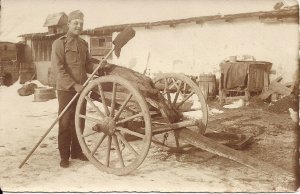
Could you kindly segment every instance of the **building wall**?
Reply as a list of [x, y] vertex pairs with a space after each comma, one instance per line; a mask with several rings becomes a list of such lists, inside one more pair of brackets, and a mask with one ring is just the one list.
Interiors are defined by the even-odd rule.
[[25, 51], [25, 57], [29, 59], [29, 58], [33, 61], [29, 66], [27, 71], [35, 71], [36, 73], [36, 79], [45, 85], [53, 85], [53, 81], [50, 75], [51, 73], [51, 60], [50, 62], [52, 46], [53, 41], [58, 37], [53, 36], [52, 38], [39, 40], [35, 40], [27, 39], [26, 41], [27, 51]]
[[52, 84], [51, 79], [50, 81], [51, 77], [50, 75], [51, 73], [51, 62], [49, 61], [35, 61], [34, 63], [36, 67], [36, 73], [37, 77], [36, 77], [38, 81], [40, 81], [42, 84], [47, 85]]
[[284, 76], [283, 82], [287, 82], [291, 81], [297, 69], [298, 57], [298, 24], [295, 22], [274, 22], [268, 23], [260, 21], [257, 17], [256, 18], [241, 19], [230, 22], [220, 21], [208, 22], [201, 24], [190, 23], [186, 24], [181, 24], [174, 27], [167, 26], [153, 27], [149, 29], [141, 28], [135, 28], [136, 32], [135, 37], [124, 46], [119, 59], [114, 58], [112, 62], [121, 65], [132, 68], [140, 72], [143, 72], [148, 62], [148, 72], [152, 77], [155, 73], [162, 72], [174, 72], [179, 73], [181, 72], [192, 75], [198, 75], [202, 73], [213, 73], [219, 76], [219, 65], [221, 61], [229, 58], [229, 56], [242, 55], [253, 55], [257, 61], [267, 61], [273, 63], [272, 70], [276, 70], [276, 74], [271, 75], [271, 79], [280, 75]]

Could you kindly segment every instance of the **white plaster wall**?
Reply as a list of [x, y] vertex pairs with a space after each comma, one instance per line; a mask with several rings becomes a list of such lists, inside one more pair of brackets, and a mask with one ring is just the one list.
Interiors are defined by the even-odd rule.
[[[171, 19], [179, 19], [209, 15], [239, 13], [244, 13], [258, 11], [268, 11], [273, 10], [273, 6], [280, 0], [197, 0], [146, 0], [111, 0], [107, 1], [103, 0], [41, 0], [2, 0], [1, 18], [0, 41], [6, 41], [19, 42], [18, 35], [30, 33], [44, 32], [47, 31], [47, 27], [43, 27], [47, 15], [64, 11], [67, 15], [72, 11], [79, 9], [85, 14], [85, 20], [84, 29], [91, 29], [102, 26], [141, 22], [152, 22]], [[292, 2], [297, 0], [288, 0]]]
[[49, 75], [51, 66], [51, 62], [49, 61], [35, 61], [34, 64], [35, 62], [37, 76], [37, 80], [41, 82], [42, 84], [47, 85], [49, 84]]
[[114, 63], [128, 67], [143, 73], [148, 60], [148, 66], [150, 70], [150, 76], [159, 72], [181, 72], [192, 75], [198, 75], [202, 73], [214, 73], [218, 75], [220, 62], [230, 56], [237, 55], [253, 55], [259, 61], [267, 61], [273, 63], [272, 69], [276, 71], [276, 75], [271, 75], [271, 79], [280, 75], [284, 77], [283, 83], [291, 81], [297, 69], [298, 50], [298, 25], [295, 23], [262, 23], [259, 19], [253, 19], [235, 21], [230, 23], [221, 21], [198, 24], [193, 23], [177, 25], [174, 29], [168, 26], [154, 27], [152, 29], [136, 28], [136, 35], [128, 44], [123, 47], [120, 58], [112, 60]]

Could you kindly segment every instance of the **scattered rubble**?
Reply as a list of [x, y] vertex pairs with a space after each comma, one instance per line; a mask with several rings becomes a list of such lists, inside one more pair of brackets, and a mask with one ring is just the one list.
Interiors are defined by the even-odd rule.
[[298, 112], [293, 110], [294, 109], [290, 108], [288, 110], [290, 114], [290, 116], [293, 122], [297, 123], [299, 118]]
[[252, 96], [249, 101], [247, 106], [249, 107], [256, 108], [260, 107], [261, 108], [268, 105], [268, 103], [264, 101], [258, 96]]
[[273, 102], [269, 105], [267, 109], [268, 111], [280, 114], [281, 113], [287, 113], [289, 108], [291, 108], [295, 111], [298, 111], [298, 100], [296, 96], [292, 94], [287, 96], [286, 96], [282, 98], [275, 102]]
[[25, 84], [19, 89], [17, 91], [20, 96], [28, 96], [34, 94], [35, 89], [38, 87], [37, 84], [33, 83], [28, 83], [30, 84]]
[[235, 108], [239, 108], [245, 106], [245, 101], [242, 99], [237, 100], [239, 101], [235, 101], [231, 104], [222, 106], [225, 108], [229, 108], [230, 109]]
[[264, 100], [268, 98], [271, 95], [275, 93], [276, 94], [286, 95], [290, 95], [292, 93], [292, 89], [291, 89], [287, 87], [284, 84], [278, 83], [282, 80], [282, 76], [280, 76], [278, 77], [272, 81], [271, 82], [269, 85], [269, 86], [268, 90], [264, 91], [260, 96], [260, 98]]
[[215, 108], [213, 108], [209, 110], [209, 112], [211, 115], [223, 113], [225, 112], [222, 110], [220, 110]]

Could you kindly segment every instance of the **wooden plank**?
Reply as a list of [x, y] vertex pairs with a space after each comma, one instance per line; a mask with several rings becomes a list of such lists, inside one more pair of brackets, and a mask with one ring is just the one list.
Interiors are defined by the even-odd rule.
[[259, 98], [263, 100], [267, 99], [270, 95], [274, 93], [274, 91], [270, 89], [268, 89], [268, 90], [259, 95]]
[[293, 179], [295, 178], [291, 172], [285, 170], [268, 163], [259, 160], [255, 158], [245, 154], [240, 151], [235, 150], [220, 144], [204, 136], [194, 132], [188, 129], [185, 128], [181, 130], [178, 130], [179, 139], [194, 146], [204, 150], [210, 152], [237, 162], [244, 165], [257, 170], [264, 172], [268, 174], [273, 175], [277, 178], [281, 177], [286, 179], [288, 178]]
[[282, 84], [277, 82], [273, 82], [275, 83], [270, 84], [269, 88], [277, 93], [284, 95], [290, 95], [292, 91], [292, 90], [288, 88]]
[[275, 92], [272, 88], [272, 83], [274, 86], [274, 83], [280, 82], [282, 80], [282, 76], [280, 76], [278, 77], [272, 81], [268, 87], [268, 89], [263, 91], [260, 95], [259, 97], [263, 100], [267, 99], [269, 96]]
[[225, 100], [225, 102], [229, 102], [233, 100], [245, 99], [243, 100], [248, 101], [247, 97], [245, 96], [230, 96], [232, 97], [227, 97], [223, 100]]
[[32, 56], [33, 61], [36, 61], [37, 60], [36, 49], [37, 49], [36, 46], [36, 41], [31, 41]]
[[172, 123], [159, 126], [153, 127], [152, 128], [152, 134], [156, 134], [163, 133], [169, 131], [174, 130], [185, 127], [196, 126], [198, 124], [197, 120], [187, 120], [189, 121], [184, 121], [176, 123]]
[[269, 72], [265, 71], [264, 72], [264, 79], [263, 88], [263, 92], [268, 90], [269, 89], [268, 85], [269, 87]]
[[266, 99], [271, 95], [276, 92], [276, 93], [284, 95], [290, 95], [292, 92], [293, 91], [289, 88], [285, 86], [284, 85], [277, 82], [274, 82], [269, 85], [269, 89], [261, 94], [259, 97], [264, 100], [265, 99]]

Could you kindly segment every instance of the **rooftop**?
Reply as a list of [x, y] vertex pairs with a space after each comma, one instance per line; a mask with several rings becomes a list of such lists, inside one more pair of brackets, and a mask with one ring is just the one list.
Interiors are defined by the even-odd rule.
[[[167, 20], [152, 22], [132, 23], [116, 25], [112, 25], [99, 27], [92, 29], [83, 30], [82, 35], [101, 35], [109, 33], [114, 32], [122, 31], [125, 27], [129, 26], [134, 27], [143, 27], [148, 28], [165, 25], [169, 25], [170, 27], [174, 27], [177, 25], [185, 23], [191, 23], [195, 22], [196, 24], [200, 24], [211, 21], [218, 21], [222, 20], [228, 22], [238, 19], [254, 17], [258, 17], [260, 19], [276, 18], [278, 22], [282, 21], [286, 18], [292, 18], [294, 22], [299, 23], [299, 12], [298, 5], [292, 6], [281, 9], [269, 11], [263, 11], [244, 13], [220, 15], [193, 17], [182, 19]], [[33, 33], [20, 35], [20, 37], [23, 37], [35, 39], [53, 37], [46, 32], [44, 33]]]
[[47, 17], [45, 22], [43, 26], [46, 27], [58, 25], [66, 25], [68, 20], [68, 19], [67, 15], [63, 12], [59, 12], [61, 13], [49, 14]]

